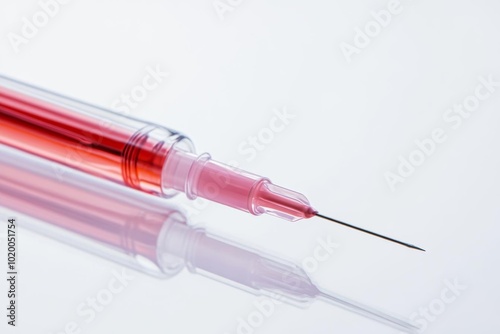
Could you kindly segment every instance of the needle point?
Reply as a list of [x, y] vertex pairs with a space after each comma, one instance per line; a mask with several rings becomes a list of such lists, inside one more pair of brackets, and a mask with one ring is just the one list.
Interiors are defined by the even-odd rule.
[[425, 252], [425, 250], [419, 247], [388, 237], [368, 230], [352, 225], [330, 217], [326, 216], [323, 215], [318, 212], [315, 212], [315, 215], [321, 218], [346, 226], [371, 235], [390, 241], [407, 247]]
[[426, 252], [426, 250], [421, 248], [414, 245], [409, 245], [410, 249], [411, 248], [425, 252]]

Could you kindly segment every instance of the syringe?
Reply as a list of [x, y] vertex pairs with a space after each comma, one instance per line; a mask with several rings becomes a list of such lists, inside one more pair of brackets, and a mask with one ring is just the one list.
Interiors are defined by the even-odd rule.
[[196, 155], [190, 140], [177, 132], [155, 124], [145, 122], [26, 84], [0, 75], [0, 143], [8, 145], [76, 169], [123, 184], [135, 189], [167, 197], [179, 191], [185, 193], [190, 200], [200, 197], [257, 215], [267, 213], [291, 221], [317, 216], [385, 239], [411, 248], [423, 250], [415, 246], [324, 216], [312, 207], [305, 196], [297, 192], [275, 185], [269, 179], [212, 160], [209, 154]]
[[151, 275], [162, 278], [174, 276], [186, 266], [191, 271], [258, 295], [263, 295], [284, 301], [296, 306], [308, 306], [314, 299], [319, 299], [406, 332], [413, 332], [418, 328], [405, 320], [321, 289], [314, 284], [305, 271], [293, 263], [206, 233], [203, 229], [187, 225], [185, 215], [163, 201], [66, 167], [58, 166], [65, 173], [65, 182], [61, 182], [53, 172], [55, 163], [0, 145], [0, 204], [9, 210], [9, 214], [24, 214], [33, 218], [19, 219], [20, 224], [36, 232]]

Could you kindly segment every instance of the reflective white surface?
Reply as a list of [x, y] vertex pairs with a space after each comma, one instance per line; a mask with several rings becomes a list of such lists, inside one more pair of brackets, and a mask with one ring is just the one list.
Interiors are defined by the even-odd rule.
[[[370, 12], [388, 8], [389, 1], [329, 2], [230, 2], [234, 8], [221, 20], [211, 1], [165, 2], [147, 0], [140, 3], [113, 1], [73, 1], [60, 7], [58, 12], [14, 53], [8, 33], [21, 34], [24, 16], [30, 19], [42, 9], [36, 1], [0, 2], [0, 73], [94, 103], [128, 112], [122, 94], [136, 93], [129, 114], [180, 130], [192, 138], [198, 151], [209, 151], [217, 161], [234, 161], [247, 170], [270, 177], [276, 183], [304, 193], [323, 213], [423, 247], [426, 253], [411, 250], [317, 219], [290, 224], [271, 217], [256, 217], [211, 203], [195, 206], [180, 195], [174, 202], [186, 204], [191, 220], [221, 234], [303, 263], [317, 282], [325, 288], [368, 304], [411, 317], [426, 325], [425, 333], [497, 333], [498, 283], [500, 196], [499, 159], [500, 86], [460, 123], [442, 119], [448, 109], [474, 95], [482, 75], [500, 81], [497, 5], [490, 1], [469, 2], [463, 1], [402, 1], [399, 13], [348, 63], [340, 48], [342, 42], [353, 44], [356, 26], [362, 29], [374, 19]], [[392, 333], [391, 329], [319, 302], [307, 310], [274, 304], [187, 272], [165, 282], [130, 271], [133, 280], [92, 318], [88, 299], [106, 295], [107, 285], [121, 267], [25, 231], [20, 237], [19, 328], [11, 329], [1, 322], [2, 333], [65, 333], [78, 333], [71, 323], [75, 322], [82, 333], [232, 333], [262, 333]], [[437, 127], [447, 139], [392, 192], [384, 175], [398, 169], [400, 155], [407, 159], [419, 148], [414, 142], [430, 138]], [[140, 96], [143, 79], [159, 68], [158, 85]], [[5, 254], [5, 231], [0, 231], [2, 259]], [[1, 279], [0, 292], [7, 288]]]

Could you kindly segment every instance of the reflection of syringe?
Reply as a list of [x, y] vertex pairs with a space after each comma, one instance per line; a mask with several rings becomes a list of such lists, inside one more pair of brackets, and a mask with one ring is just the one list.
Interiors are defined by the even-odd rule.
[[0, 203], [7, 208], [43, 221], [32, 223], [27, 227], [40, 233], [147, 273], [160, 277], [168, 277], [176, 274], [186, 265], [191, 272], [197, 272], [256, 294], [262, 294], [282, 299], [296, 305], [306, 305], [314, 299], [320, 299], [408, 332], [414, 331], [416, 327], [401, 319], [365, 306], [337, 295], [326, 292], [314, 285], [304, 270], [293, 264], [206, 234], [204, 230], [188, 226], [184, 216], [177, 210], [166, 205], [163, 201], [65, 167], [65, 182], [60, 182], [53, 172], [54, 164], [42, 159], [0, 145]]
[[5, 144], [71, 167], [124, 184], [135, 189], [164, 196], [171, 196], [177, 191], [185, 192], [189, 199], [201, 197], [257, 215], [267, 213], [291, 221], [317, 216], [411, 248], [423, 250], [417, 247], [325, 216], [313, 208], [305, 196], [299, 193], [273, 184], [269, 179], [213, 161], [208, 153], [196, 155], [191, 142], [188, 138], [167, 128], [128, 117], [10, 79], [0, 75], [0, 143]]

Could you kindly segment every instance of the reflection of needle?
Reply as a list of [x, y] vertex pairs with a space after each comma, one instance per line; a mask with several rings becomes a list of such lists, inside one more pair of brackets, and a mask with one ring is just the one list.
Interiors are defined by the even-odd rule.
[[316, 211], [315, 215], [321, 218], [340, 224], [357, 230], [368, 234], [373, 235], [398, 244], [403, 245], [410, 248], [415, 249], [422, 251], [426, 251], [423, 249], [418, 247], [389, 237], [373, 232], [367, 230], [335, 219], [325, 216], [317, 212]]
[[320, 291], [318, 296], [320, 300], [339, 306], [364, 316], [388, 325], [400, 330], [403, 330], [408, 333], [415, 333], [420, 329], [404, 319], [385, 313], [358, 303], [356, 302], [329, 292], [318, 290]]

